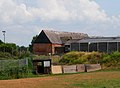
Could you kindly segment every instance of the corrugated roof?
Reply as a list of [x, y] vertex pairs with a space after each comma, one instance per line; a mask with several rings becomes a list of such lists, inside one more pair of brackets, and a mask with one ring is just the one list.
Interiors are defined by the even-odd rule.
[[54, 32], [50, 30], [43, 30], [43, 31], [51, 42], [52, 43], [56, 43], [61, 44], [62, 43], [57, 33]]
[[79, 39], [73, 39], [68, 41], [64, 44], [66, 45], [70, 45], [72, 43], [77, 43], [75, 42], [79, 41]]
[[120, 42], [120, 37], [101, 37], [97, 38], [87, 38], [77, 41], [77, 43], [82, 43], [89, 42], [93, 43], [98, 42]]
[[61, 37], [71, 37], [71, 39], [80, 39], [88, 37], [88, 35], [83, 33], [67, 32], [61, 32], [50, 30], [43, 30], [44, 32], [51, 42], [51, 43], [55, 43], [62, 44], [63, 43], [61, 39]]

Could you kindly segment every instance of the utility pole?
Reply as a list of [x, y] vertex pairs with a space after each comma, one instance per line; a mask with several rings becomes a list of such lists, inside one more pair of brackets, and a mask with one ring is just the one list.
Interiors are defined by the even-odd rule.
[[[4, 45], [5, 43], [5, 35], [6, 31], [2, 31], [4, 38]], [[4, 47], [4, 54], [5, 52], [5, 45]]]

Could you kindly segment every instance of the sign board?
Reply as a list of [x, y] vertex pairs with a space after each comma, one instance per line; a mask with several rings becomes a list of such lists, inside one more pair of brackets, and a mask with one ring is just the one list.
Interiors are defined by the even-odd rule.
[[44, 67], [50, 67], [50, 61], [44, 61]]

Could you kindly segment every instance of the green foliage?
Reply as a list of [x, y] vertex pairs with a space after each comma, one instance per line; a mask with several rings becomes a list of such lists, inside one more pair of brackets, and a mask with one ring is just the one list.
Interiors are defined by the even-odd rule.
[[0, 40], [0, 44], [3, 44], [2, 40]]
[[11, 54], [13, 54], [13, 53], [16, 49], [16, 44], [10, 43], [3, 43], [1, 44], [0, 45], [0, 51], [3, 52], [7, 52]]
[[89, 63], [99, 63], [102, 56], [102, 54], [97, 52], [87, 52], [89, 53], [85, 52], [78, 52], [72, 51], [74, 52], [70, 52], [64, 55], [63, 56], [61, 60], [60, 59], [60, 63], [67, 64], [76, 64]]
[[109, 67], [115, 67], [120, 68], [120, 52], [116, 52], [118, 51], [111, 53], [112, 54], [107, 54], [103, 55], [102, 62], [103, 65]]
[[4, 70], [0, 71], [0, 79], [13, 79], [26, 78], [28, 73], [27, 70], [27, 66], [25, 66], [21, 68], [17, 67], [6, 67]]
[[52, 61], [53, 66], [54, 65], [58, 65], [59, 64], [60, 56], [56, 55], [52, 56], [50, 56], [48, 57], [53, 59], [51, 59]]
[[[70, 84], [74, 87], [72, 88], [80, 88], [78, 87], [83, 88], [119, 88], [120, 84], [119, 85], [120, 79], [115, 78], [111, 79], [107, 79], [101, 78], [99, 79], [95, 78], [97, 79], [93, 78], [88, 80], [87, 78], [87, 81], [83, 79], [83, 80], [78, 82], [78, 80], [75, 84], [75, 82], [72, 84]], [[104, 74], [103, 73], [103, 75], [104, 75]]]
[[31, 54], [30, 53], [28, 50], [28, 47], [21, 46], [21, 47], [15, 45], [17, 44], [11, 43], [1, 43], [0, 46], [0, 59], [22, 59], [26, 57], [30, 57]]
[[32, 54], [33, 50], [33, 44], [38, 36], [38, 35], [34, 36], [33, 37], [31, 43], [29, 46], [29, 50]]
[[31, 55], [29, 51], [24, 51], [20, 52], [20, 53], [18, 57], [20, 59], [22, 59], [26, 57], [30, 57], [30, 55]]
[[110, 54], [97, 52], [68, 52], [70, 53], [65, 53], [67, 54], [63, 55], [61, 60], [60, 61], [61, 64], [95, 64], [100, 63], [103, 67], [104, 69], [104, 67], [107, 68], [118, 68], [116, 69], [120, 68], [120, 52], [114, 52]]
[[0, 52], [0, 60], [7, 59], [16, 59], [17, 57], [11, 55], [10, 53], [6, 52]]
[[32, 62], [32, 58], [26, 58], [27, 61], [28, 59], [28, 64], [25, 65], [22, 61], [21, 63], [21, 60], [4, 60], [0, 62], [0, 80], [3, 79], [15, 79], [24, 78], [32, 76], [33, 65]]
[[0, 59], [17, 59], [18, 53], [16, 44], [12, 43], [3, 43], [1, 44], [0, 45]]
[[[1, 40], [0, 43], [0, 60], [3, 60], [3, 62], [7, 60], [8, 60], [6, 64], [6, 61], [4, 64], [0, 62], [0, 79], [10, 79], [23, 78], [28, 77], [30, 73], [32, 76], [32, 70], [33, 68], [32, 63], [32, 59], [29, 59], [28, 62], [29, 63], [28, 66], [24, 66], [20, 67], [19, 68], [18, 63], [12, 63], [10, 62], [14, 59], [23, 59], [27, 57], [31, 58], [29, 57], [31, 57], [31, 53], [28, 51], [28, 47], [20, 46], [16, 46], [16, 44], [12, 43], [3, 43]], [[9, 62], [11, 63], [8, 63]], [[2, 69], [3, 68], [5, 69]]]

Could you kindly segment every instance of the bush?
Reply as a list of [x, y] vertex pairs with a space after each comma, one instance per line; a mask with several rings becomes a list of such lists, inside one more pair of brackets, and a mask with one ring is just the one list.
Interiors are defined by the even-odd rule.
[[[79, 58], [83, 55], [81, 54], [85, 54], [83, 52], [79, 53], [80, 52], [70, 52], [62, 56], [62, 60], [61, 58], [60, 63], [65, 64], [70, 64], [83, 63], [82, 58], [81, 59]], [[78, 61], [78, 59], [79, 59], [79, 60]]]
[[100, 63], [100, 59], [102, 58], [102, 54], [98, 52], [77, 52], [73, 51], [75, 52], [70, 52], [64, 55], [63, 56], [61, 60], [60, 59], [60, 63], [65, 64], [77, 64], [90, 63]]
[[20, 53], [18, 57], [20, 59], [22, 59], [26, 57], [30, 57], [30, 55], [31, 55], [29, 51], [24, 51], [20, 52]]
[[[33, 66], [32, 62], [32, 58], [26, 58], [26, 60], [2, 60], [0, 63], [1, 63], [0, 66], [1, 67], [0, 72], [0, 80], [3, 79], [16, 79], [29, 77], [29, 74], [33, 75], [32, 74]], [[28, 62], [28, 64], [25, 63]], [[27, 60], [29, 61], [26, 61]]]
[[26, 78], [28, 73], [27, 74], [27, 70], [28, 70], [26, 66], [25, 66], [21, 68], [17, 67], [8, 68], [10, 67], [8, 67], [3, 70], [0, 71], [0, 79], [3, 79], [1, 80], [6, 79], [13, 79]]
[[91, 53], [86, 53], [86, 55], [85, 55], [88, 62], [89, 63], [93, 64], [100, 63], [100, 61], [102, 58], [102, 53], [96, 52], [89, 52]]
[[13, 59], [13, 57], [10, 53], [4, 52], [0, 52], [0, 59]]
[[112, 68], [113, 67], [120, 68], [120, 52], [114, 52], [110, 54], [107, 54], [103, 55], [102, 61], [102, 65], [104, 65], [104, 66]]

